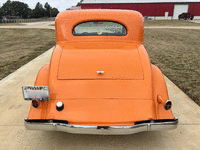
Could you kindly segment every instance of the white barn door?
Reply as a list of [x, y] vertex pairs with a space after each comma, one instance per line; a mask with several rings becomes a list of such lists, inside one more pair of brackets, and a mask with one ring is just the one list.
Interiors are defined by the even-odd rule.
[[174, 8], [173, 19], [178, 19], [178, 17], [181, 13], [188, 12], [188, 9], [189, 5], [175, 5]]

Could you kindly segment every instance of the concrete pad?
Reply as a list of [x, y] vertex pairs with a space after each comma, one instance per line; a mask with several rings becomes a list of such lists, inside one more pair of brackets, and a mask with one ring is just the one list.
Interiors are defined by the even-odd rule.
[[182, 125], [200, 125], [200, 107], [191, 99], [182, 91], [171, 81], [166, 77], [165, 76], [165, 81], [166, 81], [169, 94], [169, 97], [172, 102], [172, 107], [174, 116], [177, 116], [179, 119], [179, 124]]
[[155, 150], [166, 149], [196, 150], [198, 150], [200, 145], [199, 142], [199, 135], [200, 129], [198, 125], [188, 125], [186, 129], [184, 125], [180, 125], [177, 129], [173, 131], [151, 132], [144, 132], [136, 134], [123, 136], [124, 135], [116, 136], [89, 135], [83, 135], [71, 134], [60, 132], [54, 132], [32, 131], [28, 131], [21, 126], [6, 126], [0, 127], [0, 131], [1, 149], [70, 149], [85, 149], [89, 150], [91, 149], [95, 150], [110, 149], [116, 150], [127, 149], [134, 149], [138, 150], [143, 149]]
[[21, 87], [27, 85], [33, 85], [39, 69], [44, 65], [49, 64], [49, 62], [53, 48], [20, 68], [16, 71], [0, 81], [0, 149], [71, 149], [100, 149], [98, 150], [107, 149], [152, 149], [173, 149], [198, 150], [200, 146], [200, 107], [196, 104], [174, 84], [169, 79], [165, 77], [167, 83], [170, 100], [172, 100], [173, 105], [172, 107], [174, 116], [179, 117], [179, 125], [177, 130], [156, 132], [144, 132], [131, 135], [119, 136], [88, 135], [79, 135], [60, 132], [54, 132], [34, 131], [26, 130], [23, 124], [24, 119], [28, 114], [31, 101], [23, 101], [22, 91]]
[[12, 150], [23, 149], [23, 140], [25, 129], [24, 130], [23, 126], [4, 126], [0, 125], [0, 149], [3, 150], [9, 150], [7, 149]]
[[45, 21], [43, 22], [36, 22], [24, 23], [20, 23], [27, 26], [47, 26], [55, 24], [55, 21]]
[[21, 120], [25, 117], [27, 117], [27, 113], [29, 110], [30, 105], [30, 101], [24, 101], [23, 98], [22, 90], [22, 86], [31, 85], [33, 85], [35, 81], [37, 75], [42, 66], [49, 64], [51, 55], [53, 50], [53, 48], [38, 57], [27, 64], [20, 68], [16, 71], [3, 79], [0, 82], [0, 120], [1, 120], [0, 124], [3, 125], [23, 125], [23, 121]]

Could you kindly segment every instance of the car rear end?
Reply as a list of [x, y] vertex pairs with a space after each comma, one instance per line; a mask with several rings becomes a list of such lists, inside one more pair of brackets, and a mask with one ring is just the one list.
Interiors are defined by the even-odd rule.
[[[173, 117], [171, 110], [167, 111], [168, 113], [167, 117], [158, 119], [156, 116], [155, 107], [155, 101], [153, 98], [151, 68], [145, 52], [141, 50], [134, 44], [126, 43], [106, 42], [102, 43], [96, 42], [95, 44], [90, 42], [78, 43], [73, 43], [63, 46], [62, 52], [58, 55], [54, 56], [53, 65], [51, 66], [49, 71], [55, 73], [50, 73], [49, 78], [49, 97], [44, 94], [42, 95], [47, 97], [40, 98], [36, 96], [38, 103], [36, 106], [33, 102], [30, 110], [29, 115], [25, 122], [27, 129], [52, 130], [74, 133], [93, 134], [130, 134], [143, 131], [152, 131], [164, 129], [173, 129], [177, 127], [178, 119]], [[35, 85], [40, 84], [38, 78]], [[73, 44], [74, 49], [71, 50]], [[91, 50], [87, 50], [89, 46]], [[47, 93], [48, 89], [43, 93]], [[102, 45], [97, 47], [96, 45]]]
[[[163, 109], [170, 107], [166, 100], [167, 96], [159, 100], [165, 115], [158, 117], [156, 103], [159, 103], [154, 99], [153, 92], [153, 81], [151, 64], [149, 60], [148, 55], [142, 44], [143, 42], [143, 20], [141, 14], [133, 11], [99, 10], [91, 11], [70, 11], [61, 13], [56, 20], [56, 28], [57, 44], [51, 59], [50, 65], [42, 69], [39, 73], [35, 83], [35, 87], [28, 88], [29, 92], [28, 98], [33, 102], [29, 112], [28, 118], [25, 119], [25, 125], [27, 129], [36, 130], [46, 130], [61, 131], [73, 133], [90, 134], [130, 134], [145, 131], [153, 131], [167, 129], [173, 129], [177, 127], [178, 119], [173, 117], [172, 111]], [[36, 86], [37, 93], [29, 94], [34, 91]]]

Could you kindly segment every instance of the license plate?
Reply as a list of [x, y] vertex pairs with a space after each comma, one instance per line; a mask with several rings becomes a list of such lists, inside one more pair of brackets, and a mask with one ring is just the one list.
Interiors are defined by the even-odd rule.
[[23, 95], [25, 100], [50, 100], [49, 95], [49, 87], [47, 86], [24, 86], [22, 87]]

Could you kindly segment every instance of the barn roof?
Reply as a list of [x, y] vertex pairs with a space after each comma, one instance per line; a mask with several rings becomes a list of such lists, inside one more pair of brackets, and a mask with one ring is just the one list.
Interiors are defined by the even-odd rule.
[[169, 3], [173, 2], [175, 3], [180, 2], [200, 2], [200, 0], [83, 0], [82, 3], [82, 4], [93, 3], [167, 3], [171, 2]]

